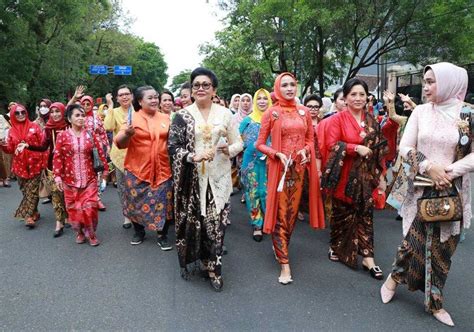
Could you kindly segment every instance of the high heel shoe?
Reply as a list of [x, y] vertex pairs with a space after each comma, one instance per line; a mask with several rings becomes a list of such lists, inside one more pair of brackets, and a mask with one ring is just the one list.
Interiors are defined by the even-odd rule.
[[441, 310], [437, 312], [433, 312], [433, 316], [439, 321], [444, 324], [451, 327], [455, 326], [455, 325], [450, 315], [447, 311], [443, 310]]
[[59, 237], [63, 234], [64, 230], [64, 227], [59, 228], [61, 229], [55, 230], [53, 237], [55, 238]]
[[293, 282], [291, 275], [289, 275], [284, 277], [280, 276], [278, 279], [279, 283], [283, 285], [286, 285], [292, 282]]
[[213, 276], [209, 276], [210, 278], [210, 284], [213, 289], [217, 292], [221, 292], [223, 287], [223, 281], [222, 276], [218, 276], [214, 275]]
[[390, 273], [386, 280], [383, 284], [380, 290], [381, 298], [383, 303], [386, 304], [390, 302], [395, 294], [395, 288], [394, 290], [390, 290], [386, 285], [387, 280], [392, 278]]
[[371, 277], [378, 280], [382, 280], [383, 278], [383, 273], [381, 269], [378, 265], [376, 265], [369, 269], [368, 267], [363, 264], [363, 268], [370, 273]]

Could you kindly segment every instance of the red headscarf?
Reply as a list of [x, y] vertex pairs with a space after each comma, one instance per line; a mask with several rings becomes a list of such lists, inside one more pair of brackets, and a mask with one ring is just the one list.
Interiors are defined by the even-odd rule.
[[[87, 95], [86, 95], [82, 97], [80, 103], [81, 101], [81, 104], [84, 108], [85, 113], [86, 111], [86, 115], [91, 115], [93, 111], [92, 110], [92, 109], [94, 105], [94, 101], [92, 97]], [[89, 101], [92, 106], [90, 112], [87, 112], [87, 110], [83, 105], [85, 101]]]
[[65, 119], [65, 105], [59, 102], [55, 102], [51, 104], [50, 109], [56, 108], [60, 111], [62, 116], [60, 120], [58, 121], [54, 121], [52, 117], [51, 115], [45, 127], [46, 128], [57, 130], [63, 129], [67, 127], [67, 123]]
[[[29, 129], [37, 125], [30, 121], [28, 117], [28, 113], [25, 106], [17, 103], [11, 106], [10, 115], [10, 120], [12, 127], [9, 132], [10, 137], [19, 143], [25, 139], [29, 131]], [[15, 112], [18, 110], [24, 110], [26, 113], [26, 118], [24, 122], [20, 122], [16, 119]]]
[[281, 93], [280, 89], [281, 81], [284, 76], [290, 76], [297, 84], [297, 81], [294, 75], [288, 72], [284, 72], [284, 73], [279, 74], [274, 83], [274, 93], [276, 100], [276, 101], [275, 105], [279, 105], [283, 107], [296, 107], [296, 101], [295, 99], [289, 100], [285, 99]]

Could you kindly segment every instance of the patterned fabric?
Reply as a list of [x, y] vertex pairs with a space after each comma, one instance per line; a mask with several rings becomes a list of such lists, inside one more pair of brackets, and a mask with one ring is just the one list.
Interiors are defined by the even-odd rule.
[[241, 123], [240, 130], [244, 144], [244, 151], [241, 169], [241, 180], [244, 187], [245, 199], [247, 209], [250, 215], [251, 224], [256, 228], [262, 229], [263, 225], [265, 212], [267, 191], [267, 177], [266, 160], [259, 159], [265, 155], [257, 150], [255, 145], [260, 129], [260, 123], [254, 122], [250, 117], [246, 117]]
[[126, 216], [126, 212], [125, 193], [125, 186], [124, 173], [114, 164], [112, 164], [116, 167], [115, 170], [117, 187], [117, 191], [122, 208], [122, 213], [125, 217]]
[[70, 186], [78, 188], [85, 188], [91, 180], [97, 180], [97, 175], [93, 168], [92, 150], [94, 146], [97, 148], [101, 160], [105, 168], [104, 173], [108, 173], [108, 164], [99, 140], [94, 134], [91, 138], [90, 132], [82, 131], [80, 137], [76, 137], [72, 129], [68, 129], [58, 134], [56, 141], [56, 147], [53, 160], [53, 169], [55, 177], [61, 178], [63, 182]]
[[86, 115], [85, 124], [84, 128], [85, 126], [86, 131], [88, 131], [93, 132], [99, 139], [101, 147], [102, 146], [108, 146], [109, 144], [108, 139], [103, 123], [101, 119], [97, 117], [91, 112], [91, 113]]
[[195, 152], [195, 120], [186, 108], [176, 112], [171, 126], [169, 136], [169, 154], [172, 164], [174, 191], [174, 204], [176, 239], [176, 246], [178, 254], [179, 263], [182, 270], [182, 274], [187, 272], [189, 264], [202, 260], [210, 270], [215, 272], [218, 277], [221, 272], [221, 258], [225, 224], [228, 219], [229, 209], [228, 203], [220, 213], [217, 212], [213, 195], [209, 186], [206, 191], [206, 217], [201, 217], [199, 179], [198, 169], [195, 164], [187, 161]]
[[278, 204], [278, 215], [276, 224], [272, 236], [273, 247], [277, 258], [280, 264], [289, 264], [288, 249], [291, 236], [295, 226], [299, 206], [302, 194], [305, 168], [297, 164], [298, 165], [289, 167], [285, 177], [285, 183], [283, 189], [283, 191], [277, 194]]
[[68, 216], [66, 210], [63, 192], [59, 191], [55, 183], [54, 178], [54, 174], [50, 171], [48, 171], [47, 182], [48, 180], [48, 186], [51, 190], [51, 200], [53, 207], [55, 215], [56, 221], [60, 221], [63, 225]]
[[41, 179], [39, 174], [38, 176], [28, 179], [18, 177], [19, 187], [23, 195], [22, 200], [20, 204], [15, 213], [14, 217], [23, 220], [33, 216], [38, 213], [38, 208], [37, 210], [39, 199], [39, 188]]
[[451, 259], [459, 242], [460, 235], [452, 236], [445, 242], [440, 242], [440, 229], [438, 224], [427, 224], [415, 219], [397, 252], [391, 275], [394, 281], [400, 284], [407, 284], [410, 291], [414, 291], [419, 290], [425, 292], [425, 310], [430, 313], [442, 309], [443, 305], [443, 296], [442, 291], [444, 287], [451, 264]]
[[374, 257], [374, 253], [373, 212], [373, 206], [372, 197], [367, 204], [360, 205], [356, 205], [332, 198], [332, 206], [330, 244], [331, 248], [339, 258], [341, 262], [352, 268], [357, 268], [358, 259], [358, 255], [365, 257]]
[[141, 180], [132, 173], [126, 170], [124, 174], [124, 178], [125, 214], [132, 222], [140, 224], [150, 231], [162, 231], [166, 221], [172, 219], [172, 180], [170, 179], [160, 184], [157, 188], [153, 188], [149, 183]]
[[91, 238], [95, 237], [95, 233], [98, 223], [98, 190], [96, 177], [88, 182], [84, 188], [76, 188], [63, 183], [64, 189], [64, 196], [67, 212], [69, 217], [68, 222], [76, 232], [85, 234], [87, 237]]
[[7, 164], [4, 157], [4, 153], [0, 148], [0, 180], [3, 180], [8, 177], [7, 166]]

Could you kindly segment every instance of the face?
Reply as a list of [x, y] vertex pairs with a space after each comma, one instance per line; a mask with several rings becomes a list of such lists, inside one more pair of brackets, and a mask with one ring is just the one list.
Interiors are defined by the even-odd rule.
[[293, 100], [296, 96], [297, 86], [296, 82], [291, 76], [287, 75], [286, 75], [281, 79], [280, 86], [280, 92], [284, 99], [289, 100]]
[[321, 106], [319, 102], [316, 100], [310, 100], [306, 105], [306, 107], [308, 107], [310, 111], [310, 114], [313, 119], [317, 119], [318, 117]]
[[199, 75], [193, 80], [192, 85], [193, 96], [197, 102], [207, 101], [211, 101], [213, 96], [216, 94], [216, 90], [212, 85], [211, 79], [208, 77], [204, 75]]
[[145, 91], [142, 99], [139, 103], [142, 109], [146, 111], [155, 111], [155, 112], [159, 110], [159, 98], [158, 94], [154, 89], [150, 89]]
[[117, 91], [117, 100], [121, 107], [125, 109], [128, 109], [132, 102], [133, 98], [131, 91], [127, 88], [122, 88]]
[[240, 97], [235, 97], [232, 103], [232, 108], [235, 110], [237, 110], [239, 106], [240, 101]]
[[215, 97], [212, 98], [212, 102], [216, 104], [220, 104], [220, 99], [219, 98], [215, 96]]
[[43, 101], [41, 101], [39, 105], [40, 108], [45, 107], [47, 108], [48, 107], [46, 103]]
[[161, 95], [161, 100], [160, 105], [161, 111], [167, 114], [169, 114], [172, 112], [173, 108], [173, 102], [171, 96], [168, 94], [165, 93]]
[[183, 89], [182, 91], [181, 89], [180, 97], [182, 105], [183, 108], [188, 106], [192, 104], [191, 95], [191, 91], [188, 89]]
[[338, 96], [335, 102], [335, 107], [336, 107], [338, 111], [342, 111], [343, 108], [346, 107], [346, 102], [344, 98], [342, 91]]
[[263, 112], [268, 108], [269, 102], [267, 95], [263, 92], [260, 92], [257, 97], [256, 103], [259, 110]]
[[17, 107], [14, 113], [15, 117], [18, 122], [23, 122], [25, 121], [27, 116], [27, 110], [21, 107]]
[[69, 120], [73, 127], [78, 127], [82, 128], [84, 126], [85, 120], [85, 114], [84, 110], [75, 109], [72, 114]]
[[83, 107], [87, 114], [88, 113], [93, 110], [93, 104], [91, 104], [89, 100], [85, 100], [85, 101], [81, 103], [82, 108]]
[[424, 75], [424, 79], [423, 77], [424, 83], [423, 90], [425, 94], [426, 98], [429, 102], [434, 102], [436, 101], [437, 91], [437, 85], [433, 70], [428, 70]]
[[250, 110], [251, 106], [251, 101], [249, 97], [247, 96], [243, 96], [242, 98], [241, 96], [240, 104], [241, 108], [244, 112], [248, 112]]
[[58, 122], [61, 120], [62, 116], [61, 111], [56, 107], [52, 107], [50, 113], [50, 117], [51, 117], [53, 121]]
[[354, 85], [348, 94], [345, 98], [346, 103], [348, 107], [354, 110], [360, 111], [364, 109], [367, 102], [367, 94], [364, 89], [365, 88], [361, 85]]

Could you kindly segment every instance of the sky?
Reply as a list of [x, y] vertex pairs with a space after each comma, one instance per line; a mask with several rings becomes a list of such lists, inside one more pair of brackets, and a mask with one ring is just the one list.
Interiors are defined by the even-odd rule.
[[159, 46], [163, 54], [168, 67], [168, 85], [171, 81], [172, 77], [176, 75], [182, 70], [196, 68], [200, 63], [203, 57], [199, 55], [199, 44], [213, 41], [215, 32], [222, 29], [223, 25], [220, 21], [224, 14], [217, 6], [217, 0], [122, 0], [122, 6], [124, 10], [129, 12], [130, 16], [135, 20], [131, 27], [131, 32], [148, 42], [152, 42]]

